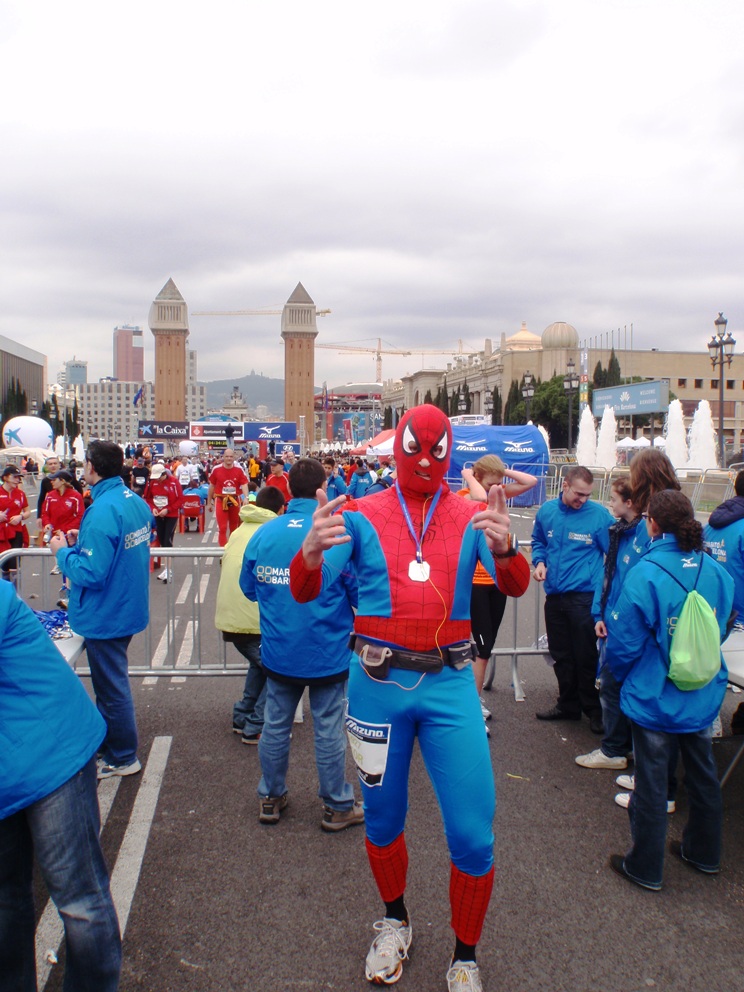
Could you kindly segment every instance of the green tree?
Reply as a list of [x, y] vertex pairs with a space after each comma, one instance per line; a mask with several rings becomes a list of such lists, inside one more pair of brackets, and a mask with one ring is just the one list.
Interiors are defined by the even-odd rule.
[[49, 420], [50, 425], [53, 431], [55, 439], [63, 434], [63, 428], [62, 419], [59, 408], [56, 392], [52, 397], [51, 404], [51, 414]]
[[619, 361], [616, 356], [614, 348], [613, 347], [611, 354], [606, 375], [605, 384], [608, 387], [620, 385], [622, 382], [622, 375]]
[[446, 416], [450, 416], [449, 397], [447, 389], [446, 376], [443, 378], [441, 402], [441, 408]]
[[424, 403], [427, 404], [433, 404], [432, 394], [430, 389], [427, 389], [426, 394], [425, 392]]
[[493, 394], [493, 402], [491, 422], [495, 425], [501, 425], [502, 421], [503, 407], [503, 402], [498, 387], [494, 387]]
[[382, 429], [385, 430], [392, 429], [393, 413], [392, 407], [388, 405], [385, 408], [383, 414], [383, 422]]
[[519, 384], [516, 380], [512, 380], [504, 408], [504, 425], [515, 425], [521, 423], [523, 419], [523, 402], [519, 388]]
[[603, 368], [601, 361], [598, 361], [594, 371], [592, 382], [595, 387], [600, 388], [604, 387], [606, 384], [607, 374]]
[[467, 382], [466, 378], [463, 383], [462, 388], [460, 395], [465, 398], [465, 413], [470, 415], [472, 407], [472, 398]]

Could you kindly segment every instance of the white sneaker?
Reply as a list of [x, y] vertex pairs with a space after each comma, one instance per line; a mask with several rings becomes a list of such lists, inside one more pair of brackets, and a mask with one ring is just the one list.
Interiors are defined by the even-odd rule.
[[366, 959], [365, 972], [367, 980], [374, 984], [392, 984], [398, 981], [402, 974], [403, 961], [407, 959], [412, 940], [412, 926], [391, 918], [385, 918], [374, 923], [374, 929], [378, 932], [373, 941]]
[[483, 697], [481, 695], [480, 700], [481, 709], [484, 721], [491, 720], [492, 714], [485, 704]]
[[[630, 793], [626, 792], [615, 794], [614, 800], [617, 805], [623, 808], [628, 808], [630, 800]], [[673, 814], [676, 810], [676, 803], [673, 799], [667, 802], [667, 814]]]
[[157, 579], [160, 581], [167, 581], [168, 571], [167, 567], [162, 570], [160, 574], [157, 575]]
[[106, 763], [105, 761], [97, 765], [97, 776], [98, 780], [118, 776], [124, 777], [141, 772], [141, 764], [137, 758], [133, 762], [127, 765], [115, 765]]
[[474, 961], [466, 962], [458, 961], [453, 962], [447, 973], [448, 992], [483, 992], [483, 988], [478, 967]]
[[626, 791], [634, 791], [634, 775], [620, 775], [616, 777], [615, 781], [619, 788]]
[[588, 768], [615, 769], [623, 769], [627, 768], [627, 760], [624, 756], [616, 757], [606, 756], [600, 747], [587, 754], [578, 756], [575, 759], [576, 764]]

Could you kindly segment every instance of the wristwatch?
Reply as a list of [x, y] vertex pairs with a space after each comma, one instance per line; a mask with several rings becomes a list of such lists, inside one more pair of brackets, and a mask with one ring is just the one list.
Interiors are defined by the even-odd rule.
[[504, 553], [497, 553], [492, 551], [492, 555], [495, 560], [501, 560], [514, 557], [518, 554], [519, 548], [519, 543], [515, 534], [511, 533], [509, 536], [509, 547]]

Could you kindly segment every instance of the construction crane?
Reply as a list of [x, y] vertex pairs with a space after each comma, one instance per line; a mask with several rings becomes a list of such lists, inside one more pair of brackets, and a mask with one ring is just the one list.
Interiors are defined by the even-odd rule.
[[458, 350], [446, 349], [410, 348], [411, 349], [383, 348], [381, 339], [377, 338], [377, 348], [352, 345], [316, 343], [315, 347], [330, 350], [335, 350], [339, 353], [366, 353], [375, 355], [376, 382], [382, 382], [382, 354], [406, 356], [430, 354], [434, 355], [451, 354], [476, 354], [477, 352], [463, 348], [462, 339], [458, 343]]
[[[264, 315], [282, 315], [283, 309], [256, 309], [254, 310], [216, 311], [193, 311], [192, 316], [200, 316], [204, 315], [211, 316]], [[316, 311], [317, 316], [324, 316], [333, 312], [329, 309], [321, 309]]]

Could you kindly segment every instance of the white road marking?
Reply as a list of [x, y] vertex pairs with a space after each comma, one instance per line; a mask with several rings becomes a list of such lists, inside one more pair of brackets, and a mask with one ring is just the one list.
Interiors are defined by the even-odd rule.
[[187, 596], [192, 584], [192, 577], [191, 573], [188, 573], [183, 582], [176, 599], [176, 605], [183, 605], [186, 601]]
[[[64, 936], [63, 923], [51, 898], [46, 905], [36, 929], [36, 964], [38, 988], [43, 989], [48, 979], [53, 963], [50, 959], [52, 953], [56, 957]], [[121, 781], [121, 777], [114, 777], [98, 782], [98, 798], [100, 813], [101, 831], [105, 825]]]
[[155, 811], [173, 738], [164, 736], [154, 738], [147, 762], [142, 774], [142, 779], [111, 878], [111, 889], [119, 920], [122, 939], [125, 933], [132, 902], [136, 889]]

